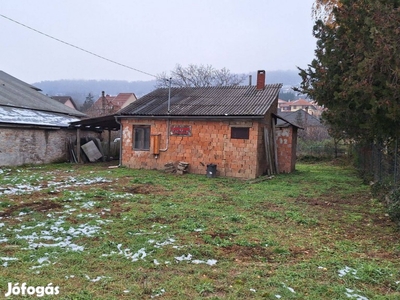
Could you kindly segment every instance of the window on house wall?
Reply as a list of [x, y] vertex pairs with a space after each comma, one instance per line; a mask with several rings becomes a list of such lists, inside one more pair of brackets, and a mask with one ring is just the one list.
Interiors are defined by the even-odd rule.
[[231, 138], [234, 139], [249, 139], [249, 128], [247, 127], [231, 127]]
[[146, 151], [150, 150], [150, 126], [144, 125], [137, 125], [133, 127], [133, 132], [134, 136], [133, 138], [134, 142], [133, 147], [134, 150], [139, 150]]

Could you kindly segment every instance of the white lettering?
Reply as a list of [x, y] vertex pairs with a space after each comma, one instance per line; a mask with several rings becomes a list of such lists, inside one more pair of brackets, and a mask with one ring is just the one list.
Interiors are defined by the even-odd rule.
[[38, 286], [37, 288], [36, 286], [36, 291], [37, 297], [43, 297], [45, 295], [44, 290], [45, 292], [45, 288], [42, 286]]
[[19, 285], [18, 287], [19, 283], [16, 283], [12, 289], [12, 294], [15, 295], [19, 295], [21, 291]]
[[7, 292], [4, 294], [6, 298], [7, 297], [14, 295], [25, 295], [27, 294], [31, 296], [36, 294], [37, 297], [42, 297], [45, 295], [58, 295], [60, 292], [60, 288], [57, 286], [53, 286], [53, 282], [46, 285], [48, 286], [38, 286], [36, 287], [32, 286], [28, 286], [25, 282], [21, 284], [21, 286], [20, 287], [19, 283], [15, 283], [9, 282], [7, 285]]
[[12, 291], [12, 283], [9, 282], [8, 285], [8, 290], [6, 294], [5, 293], [5, 297], [9, 297], [11, 295]]
[[33, 295], [37, 292], [36, 291], [35, 287], [31, 286], [30, 285], [27, 289], [28, 296], [29, 295]]
[[47, 295], [53, 295], [54, 293], [54, 286], [53, 288], [52, 283], [49, 283], [45, 289], [46, 296]]

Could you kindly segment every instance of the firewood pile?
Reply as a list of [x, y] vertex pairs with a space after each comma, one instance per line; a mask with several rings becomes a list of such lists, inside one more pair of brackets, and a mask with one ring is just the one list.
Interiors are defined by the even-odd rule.
[[177, 166], [176, 168], [173, 162], [170, 162], [164, 165], [164, 171], [167, 173], [175, 173], [179, 175], [182, 175], [188, 172], [189, 163], [180, 161]]

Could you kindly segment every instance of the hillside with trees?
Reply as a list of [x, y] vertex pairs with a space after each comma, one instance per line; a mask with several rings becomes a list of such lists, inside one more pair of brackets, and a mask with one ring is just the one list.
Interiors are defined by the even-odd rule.
[[[60, 96], [67, 95], [72, 97], [77, 103], [79, 107], [83, 105], [89, 93], [94, 97], [94, 102], [100, 96], [102, 91], [110, 95], [116, 95], [123, 92], [133, 92], [138, 98], [154, 90], [157, 86], [157, 80], [141, 81], [105, 80], [73, 80], [63, 79], [65, 80], [45, 81], [31, 83], [42, 90], [44, 94], [51, 96]], [[301, 78], [296, 70], [278, 70], [276, 71], [267, 71], [266, 73], [267, 83], [283, 83], [287, 88], [281, 92], [291, 93], [291, 86], [297, 85], [301, 82]], [[242, 86], [248, 84], [248, 76], [252, 75], [254, 85], [256, 76], [256, 72], [252, 72], [250, 73], [241, 75], [243, 78]], [[295, 95], [290, 93], [290, 100], [294, 99]]]

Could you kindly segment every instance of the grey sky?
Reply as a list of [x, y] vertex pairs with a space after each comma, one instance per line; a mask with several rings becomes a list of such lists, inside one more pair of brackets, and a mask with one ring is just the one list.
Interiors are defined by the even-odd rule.
[[[64, 41], [107, 58], [154, 75], [172, 70], [178, 63], [184, 66], [191, 64], [210, 64], [217, 68], [225, 67], [235, 73], [255, 71], [260, 69], [271, 70], [288, 70], [306, 66], [314, 56], [315, 40], [312, 36], [313, 21], [311, 17], [312, 0], [138, 0], [1, 0], [0, 14]], [[46, 80], [69, 79], [92, 79], [151, 80], [153, 77], [110, 63], [39, 34], [0, 16], [0, 30], [3, 41], [0, 52], [1, 70], [29, 83]]]

